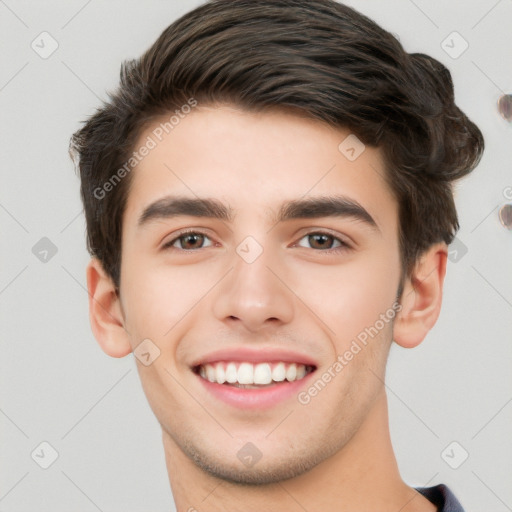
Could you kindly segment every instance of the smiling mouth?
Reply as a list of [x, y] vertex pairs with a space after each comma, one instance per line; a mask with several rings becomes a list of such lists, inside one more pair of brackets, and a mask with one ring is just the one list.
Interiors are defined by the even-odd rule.
[[315, 370], [315, 366], [297, 363], [275, 362], [262, 362], [254, 364], [249, 362], [235, 362], [224, 361], [199, 365], [193, 368], [194, 372], [204, 379], [210, 382], [239, 388], [254, 389], [264, 388], [279, 384], [298, 381], [304, 378]]

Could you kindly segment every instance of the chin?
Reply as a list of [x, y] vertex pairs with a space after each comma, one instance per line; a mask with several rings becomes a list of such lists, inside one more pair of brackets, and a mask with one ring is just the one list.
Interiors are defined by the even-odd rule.
[[181, 447], [186, 455], [202, 470], [212, 476], [235, 485], [248, 486], [256, 486], [274, 484], [297, 477], [309, 471], [331, 455], [332, 451], [328, 449], [326, 445], [315, 450], [311, 449], [306, 452], [284, 454], [280, 457], [275, 457], [271, 460], [262, 453], [261, 458], [252, 465], [248, 464], [244, 468], [244, 463], [238, 460], [236, 452], [232, 454], [233, 460], [227, 461], [227, 452], [213, 456], [199, 450], [194, 446]]

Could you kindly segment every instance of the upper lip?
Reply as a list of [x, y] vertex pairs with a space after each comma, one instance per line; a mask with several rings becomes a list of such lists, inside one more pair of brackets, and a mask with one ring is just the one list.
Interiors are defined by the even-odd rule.
[[202, 365], [210, 364], [221, 361], [246, 362], [252, 363], [275, 362], [297, 363], [317, 367], [316, 361], [309, 356], [301, 353], [284, 349], [262, 348], [257, 349], [255, 348], [241, 347], [239, 348], [234, 348], [218, 350], [196, 359], [191, 366], [195, 367]]

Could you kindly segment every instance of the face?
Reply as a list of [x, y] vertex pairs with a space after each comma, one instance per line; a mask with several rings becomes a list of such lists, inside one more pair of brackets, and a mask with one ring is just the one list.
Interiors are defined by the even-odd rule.
[[[338, 148], [351, 132], [330, 127], [323, 123], [284, 112], [251, 113], [225, 105], [217, 107], [196, 107], [135, 167], [124, 217], [120, 295], [123, 317], [133, 350], [148, 338], [158, 357], [146, 366], [137, 361], [141, 381], [149, 402], [171, 445], [188, 456], [197, 466], [218, 477], [239, 483], [269, 483], [300, 475], [343, 448], [370, 417], [370, 413], [382, 391], [382, 380], [392, 335], [392, 321], [400, 276], [397, 203], [385, 182], [380, 150], [367, 146], [357, 159]], [[157, 123], [140, 136], [141, 146], [157, 127]]]

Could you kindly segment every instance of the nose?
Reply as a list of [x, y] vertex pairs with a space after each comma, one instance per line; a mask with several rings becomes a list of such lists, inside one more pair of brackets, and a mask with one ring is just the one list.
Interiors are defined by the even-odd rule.
[[279, 271], [280, 267], [269, 251], [264, 251], [256, 260], [251, 262], [244, 260], [236, 251], [232, 258], [233, 268], [216, 288], [212, 303], [214, 316], [219, 320], [230, 327], [238, 325], [251, 332], [255, 332], [289, 323], [293, 318], [294, 312], [293, 293], [286, 285], [286, 276]]

